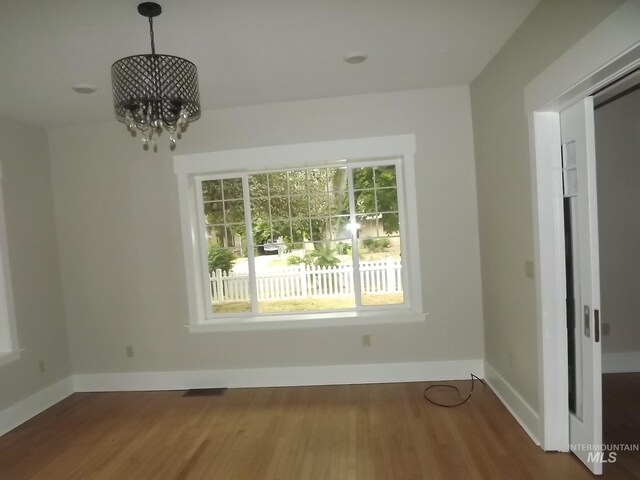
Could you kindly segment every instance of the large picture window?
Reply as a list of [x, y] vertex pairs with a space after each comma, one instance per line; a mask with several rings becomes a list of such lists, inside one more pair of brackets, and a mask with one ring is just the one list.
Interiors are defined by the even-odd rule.
[[[393, 138], [392, 144], [413, 145], [404, 137], [386, 137], [379, 155], [371, 155], [378, 144], [370, 139], [225, 152], [189, 157], [177, 157], [174, 162], [179, 182], [192, 325], [258, 322], [273, 320], [303, 320], [346, 317], [357, 319], [388, 312], [382, 321], [392, 321], [397, 316], [392, 311], [421, 312], [419, 268], [410, 266], [419, 262], [416, 221], [415, 187], [405, 185], [407, 177], [414, 179], [412, 160], [403, 149], [393, 148], [394, 155], [384, 154], [387, 138]], [[336, 152], [354, 150], [365, 146], [363, 154], [345, 158]], [[287, 167], [262, 167], [275, 156]], [[218, 171], [220, 165], [235, 165], [237, 170]], [[322, 160], [313, 161], [307, 158], [321, 156]]]
[[398, 161], [386, 161], [348, 166], [296, 169], [227, 176], [198, 178], [201, 217], [200, 232], [208, 266], [207, 279], [212, 315], [243, 312], [274, 313], [352, 309], [362, 307], [404, 304], [401, 252], [401, 229], [398, 196]]

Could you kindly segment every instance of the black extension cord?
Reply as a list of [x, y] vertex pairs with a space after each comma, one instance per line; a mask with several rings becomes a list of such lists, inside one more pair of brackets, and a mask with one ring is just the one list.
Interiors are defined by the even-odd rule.
[[460, 398], [462, 397], [460, 391], [458, 387], [452, 385], [442, 384], [438, 384], [432, 385], [426, 388], [423, 393], [424, 398], [431, 403], [438, 406], [450, 408], [459, 406], [467, 402], [471, 397], [474, 391], [474, 383], [476, 379], [486, 388], [485, 382], [474, 374], [470, 374], [471, 378], [471, 390], [467, 397], [462, 400], [461, 402], [453, 404], [443, 404], [435, 401], [429, 398], [427, 394], [428, 391], [434, 388], [447, 388], [454, 389], [457, 393]]

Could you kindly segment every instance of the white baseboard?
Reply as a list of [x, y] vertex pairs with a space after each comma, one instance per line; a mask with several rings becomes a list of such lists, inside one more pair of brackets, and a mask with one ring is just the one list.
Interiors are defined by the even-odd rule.
[[132, 391], [177, 390], [195, 388], [207, 388], [226, 387], [230, 388], [292, 386], [382, 383], [469, 379], [471, 372], [482, 378], [484, 374], [484, 361], [477, 360], [442, 361], [407, 363], [371, 364], [304, 367], [287, 367], [244, 369], [228, 369], [201, 371], [152, 372], [93, 374], [78, 374], [73, 376], [74, 389], [79, 392], [96, 391]]
[[640, 372], [640, 352], [626, 352], [622, 353], [602, 353], [602, 373], [627, 373]]
[[539, 415], [506, 379], [495, 370], [489, 363], [485, 361], [485, 380], [489, 385], [499, 399], [536, 445], [541, 445], [538, 438], [539, 426]]
[[0, 437], [8, 432], [62, 400], [73, 393], [73, 384], [70, 376], [52, 385], [11, 406], [0, 412]]
[[345, 365], [309, 367], [292, 367], [195, 371], [115, 373], [101, 374], [79, 374], [68, 377], [0, 412], [0, 436], [6, 433], [75, 392], [102, 391], [143, 391], [225, 387], [231, 388], [355, 384], [450, 380], [469, 379], [471, 373], [484, 378], [484, 360], [469, 360], [379, 364]]

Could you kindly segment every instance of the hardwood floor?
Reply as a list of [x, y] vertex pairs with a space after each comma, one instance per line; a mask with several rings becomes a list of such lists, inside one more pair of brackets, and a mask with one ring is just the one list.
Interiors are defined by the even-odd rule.
[[[119, 480], [172, 479], [257, 480], [266, 479], [321, 480], [498, 479], [586, 479], [592, 477], [573, 455], [544, 452], [534, 444], [489, 389], [476, 384], [476, 391], [468, 403], [456, 408], [443, 408], [427, 403], [421, 394], [428, 383], [249, 389], [233, 389], [218, 397], [184, 397], [182, 392], [77, 393], [0, 438], [0, 480], [40, 479], [115, 479]], [[450, 392], [441, 392], [437, 399], [446, 402], [455, 400]], [[467, 392], [470, 382], [451, 382]]]
[[[603, 375], [603, 437], [605, 445], [640, 445], [640, 373], [624, 373], [622, 374], [609, 374]], [[640, 452], [618, 451], [615, 463], [605, 464], [604, 471], [607, 477], [630, 480], [635, 479], [640, 479]]]

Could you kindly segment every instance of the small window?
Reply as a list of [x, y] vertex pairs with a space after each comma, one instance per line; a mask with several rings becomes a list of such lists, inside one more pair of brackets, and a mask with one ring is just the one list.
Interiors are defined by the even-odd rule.
[[[314, 148], [326, 149], [326, 144], [306, 146], [298, 167], [259, 169], [260, 159], [278, 149], [286, 158], [288, 146], [211, 154], [210, 161], [190, 163], [189, 157], [176, 157], [175, 162], [181, 193], [181, 201], [192, 325], [292, 320], [299, 321], [345, 316], [356, 320], [386, 313], [389, 322], [393, 321], [392, 309], [408, 313], [421, 311], [419, 268], [417, 243], [415, 200], [406, 196], [415, 189], [406, 187], [406, 168], [413, 169], [412, 159], [401, 151], [392, 156], [376, 155], [376, 161], [335, 155], [336, 160], [301, 161], [314, 156]], [[244, 171], [215, 172], [217, 165], [248, 166]]]

